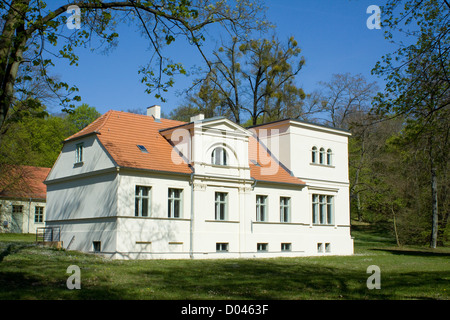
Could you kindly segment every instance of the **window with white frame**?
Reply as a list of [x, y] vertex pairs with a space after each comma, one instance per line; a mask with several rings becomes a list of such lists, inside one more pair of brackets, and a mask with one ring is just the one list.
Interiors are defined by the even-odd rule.
[[150, 187], [142, 186], [136, 186], [135, 193], [135, 216], [140, 217], [145, 217], [149, 216], [150, 208], [151, 207], [150, 200], [150, 195], [151, 189]]
[[283, 222], [287, 223], [290, 222], [291, 218], [290, 216], [291, 208], [290, 209], [291, 198], [289, 197], [280, 197], [280, 221]]
[[229, 250], [229, 243], [216, 243], [216, 252], [228, 252]]
[[319, 155], [319, 162], [320, 164], [324, 164], [325, 162], [325, 150], [324, 148], [320, 148]]
[[313, 194], [312, 197], [312, 223], [315, 224], [330, 225], [334, 223], [334, 196]]
[[228, 194], [223, 192], [215, 192], [215, 219], [218, 220], [227, 220], [227, 216], [228, 216], [227, 212], [228, 208]]
[[317, 252], [319, 253], [323, 253], [323, 243], [317, 243]]
[[327, 165], [331, 166], [332, 164], [332, 151], [333, 150], [329, 149], [327, 151]]
[[311, 159], [312, 163], [316, 163], [317, 161], [317, 148], [318, 147], [314, 146], [312, 148], [311, 154], [312, 158]]
[[226, 166], [228, 161], [227, 156], [226, 150], [222, 147], [218, 147], [214, 149], [211, 154], [211, 163], [215, 165], [221, 165]]
[[182, 190], [180, 189], [169, 188], [168, 193], [168, 217], [171, 218], [180, 218], [182, 215]]
[[285, 252], [288, 251], [292, 251], [292, 244], [290, 243], [281, 243], [281, 251]]
[[43, 223], [44, 207], [40, 206], [35, 206], [35, 220], [34, 218], [35, 223]]
[[319, 149], [315, 146], [313, 146], [311, 150], [311, 163], [314, 164], [319, 164], [328, 166], [332, 166], [332, 160], [333, 154], [332, 149], [328, 148], [326, 151], [324, 147], [320, 147], [320, 149]]
[[268, 243], [257, 243], [257, 251], [260, 252], [267, 252], [268, 250]]
[[83, 155], [84, 143], [78, 143], [80, 144], [76, 144], [75, 157], [75, 163], [79, 163], [83, 162]]
[[23, 205], [12, 205], [12, 213], [19, 213], [17, 214], [21, 213], [19, 214], [23, 213]]
[[267, 196], [261, 195], [257, 195], [256, 198], [256, 221], [267, 221]]

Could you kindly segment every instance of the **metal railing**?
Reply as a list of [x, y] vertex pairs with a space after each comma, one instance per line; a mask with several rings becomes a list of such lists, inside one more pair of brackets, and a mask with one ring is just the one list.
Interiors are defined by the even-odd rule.
[[59, 242], [61, 233], [60, 227], [38, 227], [36, 231], [36, 242]]

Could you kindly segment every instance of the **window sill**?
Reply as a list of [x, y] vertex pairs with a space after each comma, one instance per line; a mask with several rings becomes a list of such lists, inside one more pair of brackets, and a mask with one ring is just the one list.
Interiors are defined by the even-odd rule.
[[261, 221], [252, 221], [253, 224], [271, 224], [288, 225], [309, 225], [304, 223], [287, 222], [277, 222]]
[[84, 163], [85, 162], [76, 162], [75, 164], [74, 162], [73, 168], [75, 168], [82, 167]]
[[223, 220], [205, 220], [205, 222], [217, 222], [221, 223], [219, 222], [228, 223], [239, 223], [239, 221]]
[[331, 165], [316, 163], [311, 162], [310, 165], [322, 167], [333, 168], [335, 168], [335, 166]]
[[163, 217], [159, 217], [141, 216], [120, 216], [120, 218], [136, 218], [141, 219], [158, 220], [163, 220], [180, 221], [190, 221], [190, 219], [180, 218], [175, 218]]

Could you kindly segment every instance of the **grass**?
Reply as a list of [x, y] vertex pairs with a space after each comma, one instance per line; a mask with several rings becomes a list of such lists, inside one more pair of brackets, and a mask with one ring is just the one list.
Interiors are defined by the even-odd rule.
[[[355, 239], [355, 255], [344, 257], [337, 256], [290, 258], [209, 260], [153, 260], [125, 261], [109, 260], [94, 255], [39, 246], [33, 243], [35, 236], [0, 234], [0, 299], [127, 299], [195, 299], [243, 300], [248, 299], [343, 299], [350, 300], [381, 299], [450, 299], [450, 247], [434, 250], [419, 247], [397, 248], [392, 238], [382, 230], [367, 226], [356, 226], [352, 232]], [[65, 272], [70, 265], [78, 265], [81, 270], [81, 290], [68, 290], [65, 284], [69, 274]], [[366, 285], [367, 278], [371, 275], [365, 272], [370, 265], [378, 265], [381, 271], [381, 290], [369, 290]]]

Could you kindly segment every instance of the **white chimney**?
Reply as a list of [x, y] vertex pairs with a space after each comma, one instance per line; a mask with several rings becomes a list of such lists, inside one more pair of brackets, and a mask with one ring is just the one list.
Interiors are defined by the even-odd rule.
[[199, 121], [204, 119], [204, 114], [201, 113], [195, 116], [191, 117], [190, 118], [190, 122], [192, 122]]
[[161, 116], [161, 107], [158, 105], [154, 105], [147, 108], [147, 116], [153, 116], [156, 121], [159, 121]]

